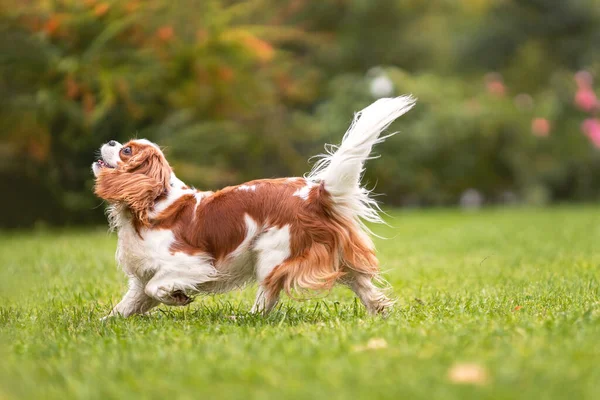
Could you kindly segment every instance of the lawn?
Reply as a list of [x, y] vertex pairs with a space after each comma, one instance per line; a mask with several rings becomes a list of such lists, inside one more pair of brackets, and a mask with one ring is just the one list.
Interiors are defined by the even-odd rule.
[[399, 303], [387, 319], [368, 317], [349, 291], [338, 287], [329, 296], [302, 302], [286, 299], [268, 319], [247, 314], [256, 288], [250, 287], [227, 295], [200, 297], [191, 306], [178, 309], [162, 307], [149, 316], [99, 322], [125, 290], [125, 279], [114, 263], [115, 237], [104, 229], [0, 234], [0, 399], [52, 398], [104, 399], [138, 397], [162, 399], [287, 398], [291, 399], [382, 398], [463, 399], [600, 398], [600, 207], [587, 206], [575, 208], [488, 210], [480, 212], [440, 211], [392, 212], [388, 219], [392, 226], [375, 227], [377, 233], [388, 238], [376, 240], [382, 266]]

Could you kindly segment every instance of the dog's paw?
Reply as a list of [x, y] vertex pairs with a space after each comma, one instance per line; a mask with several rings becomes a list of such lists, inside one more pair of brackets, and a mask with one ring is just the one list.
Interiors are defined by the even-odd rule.
[[184, 306], [190, 304], [194, 299], [186, 295], [183, 291], [177, 290], [170, 294], [170, 296], [174, 303], [174, 305], [180, 306]]
[[146, 287], [146, 294], [158, 301], [164, 304], [171, 306], [184, 306], [192, 302], [193, 298], [187, 295], [183, 290], [175, 289], [170, 285], [159, 285], [155, 284]]

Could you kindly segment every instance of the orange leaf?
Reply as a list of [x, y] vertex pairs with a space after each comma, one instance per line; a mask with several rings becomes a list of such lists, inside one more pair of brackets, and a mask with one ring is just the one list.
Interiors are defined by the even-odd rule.
[[201, 43], [205, 42], [208, 38], [208, 32], [204, 29], [198, 29], [196, 33], [196, 40], [200, 43]]
[[79, 86], [74, 78], [70, 75], [65, 79], [66, 92], [68, 98], [72, 99], [76, 98], [79, 94], [80, 91]]
[[111, 6], [107, 3], [101, 3], [94, 7], [94, 13], [97, 17], [101, 17], [107, 13], [110, 7]]
[[60, 28], [61, 22], [60, 16], [54, 15], [45, 23], [44, 30], [49, 36], [53, 36], [57, 31]]
[[448, 378], [452, 383], [461, 384], [484, 385], [489, 381], [487, 370], [483, 366], [472, 363], [465, 363], [463, 364], [456, 364], [449, 369], [448, 374]]
[[138, 0], [131, 0], [133, 1], [129, 1], [125, 6], [125, 9], [127, 13], [131, 13], [130, 14], [134, 12], [139, 8], [140, 4]]
[[217, 75], [219, 79], [225, 82], [228, 82], [232, 80], [234, 76], [234, 72], [233, 69], [227, 66], [220, 66], [217, 71]]
[[90, 114], [94, 110], [96, 103], [95, 98], [90, 92], [84, 94], [83, 101], [83, 107], [86, 114]]
[[157, 30], [156, 34], [158, 38], [162, 41], [166, 42], [170, 41], [173, 37], [174, 35], [174, 31], [172, 26], [162, 26]]
[[41, 162], [46, 160], [48, 155], [49, 149], [48, 143], [42, 140], [31, 139], [28, 144], [27, 149], [28, 154], [34, 159]]
[[248, 34], [243, 39], [244, 44], [255, 54], [260, 61], [265, 62], [271, 61], [273, 59], [275, 51], [273, 47], [267, 42], [260, 39], [255, 36]]

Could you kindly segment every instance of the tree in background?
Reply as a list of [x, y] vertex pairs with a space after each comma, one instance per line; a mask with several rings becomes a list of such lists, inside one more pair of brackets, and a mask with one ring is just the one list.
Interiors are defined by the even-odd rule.
[[[89, 166], [98, 145], [111, 139], [124, 141], [133, 136], [146, 136], [172, 148], [172, 156], [180, 158], [182, 174], [203, 185], [231, 183], [240, 178], [233, 171], [238, 169], [253, 173], [295, 169], [300, 158], [283, 135], [285, 120], [292, 117], [291, 107], [306, 107], [315, 96], [318, 71], [303, 61], [303, 50], [317, 39], [302, 31], [275, 23], [254, 23], [258, 20], [275, 20], [290, 11], [265, 0], [226, 5], [223, 1], [180, 1], [175, 8], [167, 1], [100, 2], [89, 0], [5, 4], [1, 16], [0, 60], [2, 71], [2, 121], [12, 129], [5, 131], [3, 178], [5, 192], [11, 192], [8, 209], [22, 208], [26, 215], [12, 213], [3, 218], [9, 225], [30, 223], [39, 217], [52, 221], [81, 221], [99, 214], [89, 212], [99, 203], [91, 194]], [[269, 16], [262, 10], [272, 10]]]
[[492, 203], [513, 199], [533, 203], [600, 198], [600, 125], [594, 78], [600, 70], [600, 1], [561, 2], [543, 1], [379, 1], [339, 0], [278, 2], [274, 0], [91, 1], [4, 1], [0, 7], [0, 118], [3, 128], [0, 149], [0, 186], [4, 194], [0, 226], [28, 225], [40, 219], [59, 224], [99, 221], [102, 207], [92, 194], [89, 167], [100, 144], [110, 139], [124, 141], [131, 137], [146, 137], [163, 145], [179, 176], [200, 188], [212, 189], [254, 178], [303, 174], [309, 168], [305, 158], [321, 151], [323, 142], [338, 143], [354, 112], [381, 96], [414, 93], [420, 105], [395, 126], [403, 132], [377, 149], [385, 156], [369, 165], [367, 178], [387, 195], [386, 204], [456, 204], [462, 193], [473, 187]]

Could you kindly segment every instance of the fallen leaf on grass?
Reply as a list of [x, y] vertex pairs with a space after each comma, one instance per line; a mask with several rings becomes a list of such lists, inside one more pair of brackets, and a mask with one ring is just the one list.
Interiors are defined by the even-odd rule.
[[353, 350], [359, 352], [367, 350], [375, 350], [387, 348], [388, 346], [387, 342], [382, 338], [373, 338], [368, 341], [366, 345], [362, 346], [355, 346], [354, 345]]
[[486, 369], [482, 366], [477, 364], [471, 363], [466, 363], [462, 364], [456, 364], [449, 369], [448, 373], [448, 377], [452, 383], [460, 384], [464, 384], [483, 385], [487, 383], [488, 379], [488, 374]]

